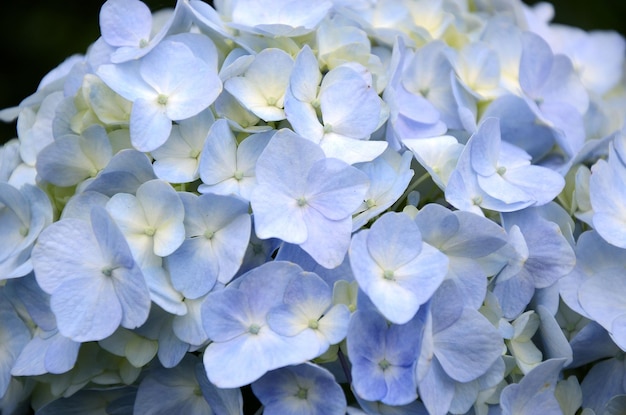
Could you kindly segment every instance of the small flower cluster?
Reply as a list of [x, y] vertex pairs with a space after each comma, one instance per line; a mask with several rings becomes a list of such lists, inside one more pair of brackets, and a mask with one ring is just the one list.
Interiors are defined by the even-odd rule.
[[552, 23], [553, 7], [544, 3], [531, 8], [516, 0], [216, 0], [214, 8], [199, 0], [179, 0], [173, 8], [153, 12], [140, 0], [107, 0], [100, 11], [101, 36], [84, 55], [70, 57], [44, 77], [36, 92], [16, 107], [0, 111], [3, 121], [17, 120], [17, 137], [0, 147], [0, 413], [215, 414], [325, 414], [618, 414], [626, 408], [626, 54], [626, 41], [615, 32], [582, 30]]

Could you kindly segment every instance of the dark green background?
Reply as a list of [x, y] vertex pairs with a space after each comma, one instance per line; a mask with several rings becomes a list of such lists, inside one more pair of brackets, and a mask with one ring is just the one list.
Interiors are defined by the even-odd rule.
[[[58, 0], [54, 1], [36, 0], [26, 0], [4, 1], [0, 9], [0, 109], [16, 105], [25, 97], [34, 92], [41, 78], [48, 72], [73, 53], [84, 53], [89, 44], [99, 37], [98, 14], [102, 1]], [[587, 29], [614, 29], [626, 34], [626, 0], [555, 0], [556, 21]], [[0, 143], [15, 136], [15, 124], [4, 124], [0, 122]], [[152, 10], [173, 6], [176, 0], [145, 0]]]

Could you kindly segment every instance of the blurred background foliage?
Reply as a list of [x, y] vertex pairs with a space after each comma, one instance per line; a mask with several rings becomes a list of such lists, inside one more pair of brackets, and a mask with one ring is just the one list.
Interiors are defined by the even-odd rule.
[[[43, 76], [70, 55], [77, 53], [84, 53], [89, 45], [99, 37], [98, 16], [100, 7], [104, 1], [76, 0], [28, 0], [3, 1], [0, 10], [0, 109], [17, 105], [21, 100], [35, 91], [40, 80]], [[579, 27], [587, 30], [600, 29], [612, 29], [626, 34], [626, 0], [552, 0], [556, 11], [554, 21]], [[15, 136], [15, 124], [5, 124], [0, 122], [0, 144]], [[153, 10], [175, 5], [175, 0], [143, 0]], [[528, 4], [536, 3], [536, 0], [527, 0]]]

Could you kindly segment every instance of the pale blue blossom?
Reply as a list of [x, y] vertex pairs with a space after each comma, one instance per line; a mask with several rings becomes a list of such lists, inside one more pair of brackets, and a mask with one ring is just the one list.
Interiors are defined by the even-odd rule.
[[248, 211], [248, 203], [235, 197], [208, 194], [197, 196], [191, 193], [178, 193], [185, 210], [185, 239], [180, 246], [164, 260], [165, 267], [169, 270], [173, 286], [187, 298], [195, 299], [208, 293], [218, 280], [222, 285], [228, 283], [234, 276], [241, 265], [250, 239], [251, 221]]
[[41, 150], [49, 144], [53, 142], [52, 125], [56, 109], [63, 99], [63, 94], [60, 90], [50, 94], [45, 97], [36, 111], [29, 107], [25, 108], [21, 111], [17, 121], [17, 131], [20, 142], [20, 156], [24, 163], [29, 166], [34, 167], [37, 156]]
[[[142, 379], [137, 391], [137, 395], [133, 409], [134, 413], [157, 414], [183, 413], [212, 415], [214, 413], [202, 393], [202, 385], [197, 376], [206, 376], [203, 371], [196, 371], [195, 367], [202, 364], [197, 357], [188, 354], [175, 368], [153, 367], [146, 377]], [[163, 400], [164, 395], [168, 399]]]
[[203, 147], [211, 126], [215, 120], [211, 111], [207, 109], [192, 117], [181, 121], [174, 125], [168, 139], [163, 145], [150, 153], [155, 160], [153, 166], [156, 177], [173, 183], [185, 183], [192, 182], [199, 178], [199, 166]]
[[363, 230], [354, 235], [350, 248], [350, 263], [356, 280], [360, 287], [385, 318], [396, 324], [404, 324], [413, 318], [422, 304], [426, 303], [442, 282], [448, 270], [448, 260], [444, 254], [423, 241], [417, 224], [405, 213], [387, 213], [382, 216], [368, 229]]
[[[289, 86], [285, 98], [285, 111], [288, 119], [296, 133], [320, 145], [326, 156], [340, 159], [350, 164], [369, 161], [380, 155], [388, 145], [382, 141], [369, 140], [371, 135], [382, 123], [386, 118], [381, 101], [372, 85], [372, 75], [366, 68], [356, 64], [339, 66], [331, 70], [322, 79], [317, 60], [310, 48], [304, 47], [298, 55], [289, 80]], [[318, 110], [322, 120], [318, 119]]]
[[57, 374], [69, 371], [75, 364], [81, 343], [69, 339], [59, 333], [54, 314], [50, 308], [50, 296], [41, 289], [35, 279], [34, 275], [30, 274], [26, 277], [11, 281], [6, 287], [6, 294], [16, 303], [25, 308], [35, 327], [32, 333], [32, 337], [19, 354], [11, 371], [14, 376], [34, 376], [49, 373]]
[[[214, 111], [218, 117], [226, 119], [233, 130], [239, 132], [255, 133], [272, 130], [272, 127], [261, 121], [261, 119], [248, 109], [246, 108], [234, 97], [228, 91], [224, 90], [218, 97], [213, 105]], [[227, 63], [225, 62], [221, 69], [225, 68]]]
[[[611, 357], [620, 356], [620, 349], [611, 338], [609, 333], [601, 326], [596, 322], [585, 318], [581, 318], [582, 322], [579, 324], [583, 327], [577, 327], [578, 330], [571, 336], [570, 344], [574, 353], [574, 360], [568, 367], [575, 368], [596, 361], [604, 360]], [[564, 325], [567, 331], [568, 327]]]
[[259, 1], [251, 0], [238, 0], [231, 7], [231, 22], [228, 26], [241, 30], [271, 37], [286, 36], [301, 36], [313, 31], [332, 6], [332, 2], [326, 1], [319, 2], [313, 5], [305, 0], [282, 0], [278, 1], [266, 0]]
[[583, 307], [579, 297], [579, 292], [585, 283], [597, 277], [603, 279], [605, 274], [610, 274], [612, 270], [621, 268], [626, 261], [626, 250], [614, 246], [606, 242], [597, 232], [592, 230], [592, 231], [583, 232], [578, 238], [575, 250], [577, 262], [573, 270], [559, 281], [560, 289], [560, 294], [567, 306], [577, 313], [583, 316], [597, 321], [598, 317], [592, 317]]
[[146, 182], [137, 188], [136, 195], [125, 193], [117, 193], [107, 202], [106, 209], [116, 222], [127, 241], [138, 263], [142, 266], [154, 263], [153, 256], [164, 257], [174, 252], [183, 242], [185, 237], [184, 218], [184, 208], [180, 197], [168, 183], [158, 179]]
[[115, 49], [111, 55], [111, 62], [119, 63], [141, 58], [151, 51], [168, 33], [175, 33], [181, 31], [188, 30], [190, 22], [182, 3], [178, 5], [164, 23], [158, 14], [153, 15], [146, 4], [137, 0], [107, 0], [101, 8], [99, 21], [103, 40]]
[[613, 31], [603, 30], [596, 30], [586, 31], [579, 28], [563, 25], [550, 25], [548, 34], [544, 38], [549, 44], [555, 53], [561, 53], [569, 57], [580, 80], [587, 90], [598, 95], [604, 95], [619, 83], [625, 58], [626, 44], [624, 37]]
[[201, 31], [210, 35], [219, 49], [228, 47], [226, 43], [229, 41], [238, 42], [238, 40], [234, 35], [235, 31], [227, 27], [222, 19], [222, 14], [227, 11], [225, 10], [220, 14], [208, 3], [201, 0], [192, 0], [184, 3], [193, 23], [199, 27]]
[[267, 322], [267, 315], [273, 308], [283, 304], [283, 297], [288, 284], [303, 271], [295, 264], [277, 261], [266, 263], [248, 272], [223, 289], [214, 291], [208, 295], [202, 308], [202, 321], [207, 334], [212, 341], [205, 350], [203, 359], [208, 379], [219, 388], [230, 388], [243, 386], [253, 382], [269, 371], [285, 366], [303, 363], [317, 356], [319, 349], [315, 332], [305, 330], [293, 336], [282, 336], [271, 329]]
[[502, 338], [494, 326], [479, 312], [453, 299], [455, 291], [449, 289], [449, 285], [443, 285], [431, 299], [426, 320], [420, 355], [416, 370], [419, 391], [421, 398], [429, 412], [435, 414], [446, 414], [455, 396], [455, 386], [457, 382], [465, 383], [473, 381], [486, 374], [502, 353]]
[[332, 304], [332, 289], [327, 283], [314, 273], [304, 272], [291, 280], [286, 288], [283, 299], [284, 304], [271, 309], [267, 316], [267, 322], [270, 328], [277, 333], [284, 336], [294, 336], [304, 331], [312, 331], [316, 336], [316, 341], [319, 346], [318, 356], [324, 354], [331, 345], [337, 344], [346, 337], [350, 317], [350, 312], [347, 306], [343, 304]]
[[505, 317], [514, 318], [523, 311], [535, 293], [535, 289], [549, 287], [571, 272], [575, 265], [576, 259], [573, 249], [564, 237], [558, 225], [540, 216], [537, 208], [528, 208], [522, 211], [502, 214], [503, 224], [509, 235], [509, 245], [513, 250], [510, 255], [506, 266], [498, 273], [493, 291], [500, 301]]
[[[443, 41], [433, 41], [419, 48], [406, 64], [403, 75], [402, 83], [407, 92], [419, 95], [429, 102], [439, 114], [439, 120], [445, 124], [448, 129], [457, 129], [462, 127], [456, 108], [456, 104], [452, 89], [451, 76], [453, 69], [447, 50], [448, 46]], [[416, 137], [403, 137], [407, 139]]]
[[546, 307], [542, 305], [537, 305], [536, 309], [541, 321], [539, 329], [540, 338], [545, 360], [553, 358], [566, 358], [564, 366], [568, 366], [573, 360], [573, 351], [566, 336], [560, 328], [559, 323], [555, 315]]
[[537, 122], [537, 116], [528, 105], [524, 98], [511, 94], [507, 94], [497, 98], [488, 106], [483, 115], [483, 119], [490, 117], [499, 118], [502, 139], [521, 148], [529, 154], [533, 160], [540, 160], [548, 155], [553, 149], [555, 145], [554, 133], [552, 129], [543, 123]]
[[27, 345], [31, 338], [31, 334], [29, 329], [6, 297], [3, 291], [0, 291], [0, 314], [3, 323], [0, 326], [0, 360], [0, 397], [4, 396], [8, 389], [11, 378], [11, 370], [23, 348]]
[[543, 122], [553, 129], [556, 141], [568, 157], [572, 157], [581, 147], [585, 140], [582, 115], [586, 112], [589, 104], [589, 98], [582, 83], [573, 70], [572, 62], [564, 55], [554, 55], [549, 46], [541, 37], [532, 33], [526, 32], [522, 34], [522, 49], [519, 74], [520, 87], [529, 106], [537, 116], [539, 122]]
[[626, 389], [624, 386], [624, 376], [626, 376], [626, 368], [622, 354], [615, 357], [603, 360], [596, 363], [590, 370], [581, 383], [581, 387], [583, 396], [583, 402], [582, 407], [592, 409], [596, 413], [603, 414], [605, 409], [609, 404], [612, 398], [622, 395], [626, 395]]
[[213, 193], [223, 195], [233, 194], [249, 200], [256, 183], [256, 161], [269, 141], [274, 132], [251, 134], [239, 143], [226, 120], [220, 119], [210, 129], [200, 157], [199, 174], [202, 181], [197, 190], [202, 193]]
[[412, 156], [411, 152], [406, 152], [401, 155], [389, 148], [371, 162], [361, 163], [354, 165], [367, 174], [370, 181], [370, 185], [364, 199], [365, 199], [361, 207], [353, 217], [353, 231], [358, 230], [369, 221], [390, 207], [402, 196], [414, 174], [410, 167]]
[[55, 374], [64, 373], [70, 370], [75, 364], [81, 343], [70, 339], [64, 336], [56, 329], [49, 331], [38, 329], [33, 333], [33, 338], [24, 347], [19, 354], [10, 373], [15, 376], [33, 376], [42, 375], [48, 373]]
[[86, 73], [82, 79], [82, 83], [75, 97], [68, 97], [57, 112], [57, 119], [55, 125], [55, 134], [59, 136], [71, 133], [81, 133], [94, 123], [107, 127], [113, 126], [128, 127], [132, 104], [109, 88], [96, 74]]
[[139, 268], [132, 256], [122, 234], [108, 214], [101, 208], [94, 208], [91, 214], [91, 223], [77, 219], [66, 219], [49, 226], [41, 235], [32, 253], [33, 264], [37, 281], [43, 290], [51, 295], [50, 304], [57, 320], [59, 331], [66, 337], [79, 342], [103, 339], [111, 334], [120, 326], [134, 328], [144, 323], [148, 315], [150, 304], [150, 298], [147, 285]]
[[183, 342], [189, 344], [190, 351], [200, 348], [207, 343], [209, 339], [202, 324], [201, 309], [206, 296], [203, 296], [196, 299], [185, 298], [183, 301], [187, 312], [183, 315], [175, 315], [171, 321], [171, 329], [174, 335]]
[[198, 35], [177, 35], [162, 41], [147, 55], [141, 59], [115, 65], [111, 64], [103, 65], [98, 68], [97, 73], [110, 88], [133, 103], [130, 120], [130, 133], [133, 146], [140, 151], [152, 151], [165, 143], [172, 129], [172, 121], [177, 121], [192, 117], [208, 107], [222, 90], [222, 85], [217, 75], [215, 46], [208, 38]]
[[52, 207], [45, 193], [37, 187], [29, 185], [25, 185], [19, 190], [5, 182], [0, 182], [0, 231], [2, 235], [2, 243], [0, 247], [0, 280], [22, 277], [32, 271], [31, 252], [38, 236], [46, 227], [52, 223]]
[[138, 0], [124, 1], [108, 0], [103, 5], [100, 12], [100, 24], [103, 38], [109, 45], [120, 48], [123, 47], [137, 49], [147, 46], [151, 37], [152, 15], [150, 10], [146, 4]]
[[478, 101], [484, 100], [499, 96], [502, 92], [500, 84], [500, 63], [497, 53], [485, 42], [479, 41], [470, 43], [461, 48], [459, 53], [452, 56], [455, 72], [461, 84], [465, 89], [470, 91], [474, 98]]
[[[315, 35], [317, 53], [321, 69], [331, 70], [343, 64], [357, 62], [368, 67], [373, 73], [376, 68], [378, 73], [384, 71], [378, 56], [372, 53], [374, 48], [368, 37], [367, 29], [361, 23], [359, 18], [355, 19], [350, 13], [344, 14], [347, 8], [342, 8], [340, 13], [333, 13], [321, 21]], [[376, 87], [376, 91], [380, 92], [380, 88]]]
[[560, 193], [565, 184], [564, 179], [557, 173], [547, 168], [531, 164], [529, 155], [521, 149], [501, 140], [499, 120], [495, 118], [488, 118], [483, 121], [469, 140], [459, 158], [456, 169], [451, 174], [445, 192], [446, 200], [460, 210], [466, 210], [481, 214], [480, 207], [505, 212], [516, 211], [532, 205], [538, 206], [548, 203]]
[[[518, 369], [524, 374], [528, 373], [542, 362], [543, 358], [543, 354], [532, 339], [535, 335], [540, 325], [540, 318], [533, 310], [522, 313], [510, 324], [512, 331], [511, 335], [505, 334], [506, 344], [510, 355], [515, 359], [515, 363]], [[507, 324], [500, 322], [500, 330], [503, 331], [502, 326]]]
[[402, 405], [409, 404], [417, 398], [417, 381], [415, 369], [420, 350], [424, 328], [424, 319], [425, 311], [410, 320], [405, 324], [388, 324], [385, 318], [372, 306], [365, 306], [360, 301], [359, 308], [354, 314], [350, 322], [347, 339], [348, 352], [352, 366], [352, 385], [356, 394], [367, 401], [380, 401], [385, 404], [394, 405]]
[[544, 413], [562, 413], [559, 403], [556, 398], [555, 393], [556, 384], [564, 362], [562, 359], [550, 359], [539, 365], [522, 378], [519, 384], [511, 384], [503, 389], [500, 400], [503, 415], [513, 414], [518, 415]]
[[5, 283], [3, 290], [7, 297], [20, 313], [24, 319], [30, 322], [35, 326], [41, 328], [45, 331], [50, 331], [56, 329], [56, 321], [53, 313], [50, 309], [50, 296], [41, 289], [36, 280], [34, 273], [31, 273], [22, 278], [14, 279]]
[[19, 154], [20, 144], [18, 139], [14, 138], [4, 143], [0, 148], [0, 181], [8, 183], [13, 172], [22, 161]]
[[332, 374], [328, 370], [313, 364], [308, 363], [300, 365], [282, 368], [269, 372], [252, 384], [252, 390], [264, 406], [264, 413], [278, 415], [291, 413], [316, 415], [314, 414], [344, 415], [346, 410], [346, 399], [343, 391]]
[[440, 189], [445, 190], [450, 177], [455, 169], [458, 160], [464, 148], [463, 144], [459, 143], [455, 137], [448, 135], [423, 138], [409, 138], [402, 140], [402, 144], [408, 148], [414, 155], [419, 164], [429, 173], [430, 177], [433, 181]]
[[383, 98], [389, 107], [389, 121], [387, 125], [386, 138], [392, 148], [398, 149], [405, 140], [426, 137], [439, 136], [445, 133], [446, 125], [441, 119], [439, 111], [421, 94], [415, 91], [409, 91], [403, 81], [414, 53], [408, 48], [400, 37], [394, 45], [389, 70], [390, 81], [383, 94]]
[[195, 369], [196, 378], [199, 382], [201, 391], [204, 398], [209, 404], [215, 414], [234, 415], [243, 415], [243, 398], [240, 388], [218, 388], [208, 380], [202, 364], [196, 364]]
[[119, 152], [112, 158], [104, 169], [100, 171], [94, 180], [89, 182], [82, 190], [85, 192], [92, 191], [100, 193], [106, 196], [111, 197], [118, 193], [125, 193], [134, 194], [141, 185], [146, 182], [157, 178], [154, 173], [152, 165], [149, 159], [145, 154], [133, 149], [127, 149]]
[[224, 88], [240, 102], [242, 106], [265, 121], [278, 121], [286, 118], [283, 108], [286, 90], [293, 65], [293, 59], [289, 54], [279, 49], [272, 48], [264, 50], [255, 56], [253, 61], [249, 64], [242, 74], [230, 78], [224, 82]]
[[623, 303], [620, 299], [623, 295], [625, 287], [621, 279], [621, 270], [626, 260], [626, 250], [614, 246], [607, 243], [594, 231], [589, 231], [582, 234], [579, 238], [576, 250], [578, 261], [575, 269], [567, 276], [561, 285], [561, 294], [565, 302], [574, 310], [584, 316], [594, 320], [610, 333], [613, 340], [621, 349], [626, 348], [626, 338], [624, 334], [626, 315]]
[[450, 413], [471, 413], [472, 410], [479, 413], [481, 404], [487, 399], [497, 394], [498, 388], [502, 386], [504, 382], [504, 378], [508, 369], [505, 357], [501, 357], [492, 364], [485, 373], [473, 381], [455, 384], [455, 392], [450, 407]]
[[480, 260], [502, 248], [506, 243], [506, 235], [504, 229], [492, 221], [470, 212], [458, 211], [452, 212], [438, 204], [427, 204], [419, 210], [414, 219], [421, 233], [422, 240], [445, 254], [448, 260], [448, 266], [445, 278], [446, 283], [454, 285], [458, 291], [458, 296], [467, 305], [477, 309], [482, 305], [487, 291], [487, 281], [488, 271], [481, 265]]
[[174, 288], [169, 271], [165, 269], [162, 258], [153, 254], [151, 254], [144, 258], [141, 266], [141, 270], [144, 276], [150, 292], [150, 296], [153, 303], [157, 304], [169, 313], [179, 316], [185, 315], [188, 311], [183, 294]]
[[275, 257], [276, 260], [288, 261], [298, 264], [304, 271], [308, 271], [316, 274], [324, 280], [330, 287], [334, 287], [335, 283], [339, 281], [350, 282], [354, 281], [354, 277], [350, 265], [348, 256], [345, 257], [343, 262], [337, 267], [330, 269], [324, 267], [317, 263], [313, 258], [297, 245], [285, 243], [281, 243]]
[[592, 167], [592, 172], [589, 182], [589, 197], [593, 211], [592, 222], [595, 229], [606, 241], [615, 246], [626, 249], [626, 239], [624, 230], [624, 213], [626, 198], [626, 140], [624, 135], [618, 135], [609, 148], [608, 161], [598, 160]]
[[520, 94], [519, 78], [520, 61], [522, 50], [522, 29], [516, 25], [511, 19], [503, 18], [499, 16], [487, 20], [480, 34], [480, 40], [486, 43], [491, 50], [495, 51], [498, 58], [500, 69], [500, 86], [504, 89], [514, 94]]
[[[152, 339], [158, 342], [157, 357], [161, 365], [166, 368], [172, 368], [178, 365], [188, 352], [192, 350], [191, 345], [178, 337], [173, 329], [174, 321], [178, 316], [166, 311], [157, 304], [155, 304], [150, 308], [150, 313], [146, 322], [135, 330], [136, 333], [148, 339]], [[205, 332], [203, 336], [203, 341], [207, 341]]]
[[36, 167], [38, 175], [44, 180], [58, 186], [65, 187], [76, 185], [91, 177], [95, 177], [99, 171], [105, 168], [113, 155], [110, 141], [105, 129], [97, 124], [85, 129], [80, 135], [70, 134], [59, 137], [52, 143], [47, 146], [38, 154]]
[[274, 237], [279, 238], [286, 242], [297, 244], [316, 260], [319, 264], [328, 268], [333, 268], [341, 264], [349, 247], [352, 224], [351, 216], [362, 202], [368, 186], [367, 176], [357, 169], [337, 159], [325, 157], [320, 147], [286, 129], [275, 134], [259, 158], [256, 166], [257, 185], [252, 194], [251, 200], [256, 234], [263, 239]]
[[564, 379], [558, 381], [555, 390], [555, 396], [559, 403], [564, 415], [575, 415], [581, 406], [582, 404], [582, 391], [578, 379], [572, 375]]

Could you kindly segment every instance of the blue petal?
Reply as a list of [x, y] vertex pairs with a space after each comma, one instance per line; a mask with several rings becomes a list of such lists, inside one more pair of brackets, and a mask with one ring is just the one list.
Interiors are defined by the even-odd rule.
[[30, 332], [24, 323], [19, 317], [2, 292], [0, 292], [0, 318], [3, 323], [0, 326], [0, 341], [2, 345], [3, 352], [0, 356], [0, 396], [4, 396], [9, 386], [11, 379], [11, 370], [19, 354], [28, 343], [31, 337]]
[[455, 391], [453, 380], [449, 378], [439, 364], [437, 360], [433, 360], [429, 370], [424, 378], [419, 381], [419, 394], [427, 409], [429, 414], [438, 415], [444, 415], [448, 413]]
[[246, 296], [242, 291], [227, 288], [210, 293], [207, 297], [202, 307], [202, 317], [204, 329], [211, 340], [216, 341], [223, 342], [231, 340], [247, 332], [250, 325], [254, 323], [259, 323], [254, 321], [256, 316], [250, 314]]
[[583, 407], [592, 409], [597, 413], [602, 413], [605, 406], [614, 396], [626, 394], [623, 383], [626, 372], [623, 360], [612, 358], [594, 364], [581, 383], [581, 387], [583, 394]]
[[139, 48], [142, 40], [147, 42], [149, 40], [152, 24], [152, 16], [150, 10], [145, 3], [135, 0], [128, 1], [114, 0], [108, 0], [102, 7], [100, 14], [100, 26], [103, 38], [109, 44], [113, 46], [131, 46]]
[[550, 359], [537, 366], [523, 377], [519, 384], [511, 384], [502, 390], [500, 401], [503, 412], [503, 414], [514, 414], [561, 413], [561, 408], [554, 394], [557, 379], [563, 367], [564, 359]]
[[408, 263], [421, 253], [422, 245], [422, 240], [420, 231], [416, 225], [408, 215], [400, 213], [388, 213], [383, 215], [375, 221], [367, 235], [367, 248], [368, 252], [380, 267], [384, 270], [395, 270]]
[[51, 296], [51, 308], [56, 317], [59, 330], [63, 335], [77, 342], [100, 340], [110, 336], [121, 323], [123, 314], [121, 305], [116, 295], [113, 282], [103, 275], [97, 276], [93, 276], [67, 280], [61, 283]]
[[197, 364], [195, 367], [195, 374], [203, 395], [205, 399], [209, 404], [214, 413], [228, 415], [243, 415], [243, 400], [240, 388], [226, 389], [221, 389], [210, 383], [206, 375], [206, 372], [201, 364]]
[[[490, 322], [478, 312], [466, 307], [457, 321], [451, 326], [435, 334], [435, 355], [446, 373], [452, 378], [461, 382], [467, 382], [475, 379], [484, 374], [500, 355], [502, 350], [502, 338]], [[463, 338], [463, 342], [459, 343], [458, 338]]]
[[253, 391], [263, 405], [268, 415], [273, 414], [278, 415], [288, 413], [342, 415], [346, 412], [346, 399], [342, 389], [337, 383], [333, 375], [325, 369], [315, 365], [307, 363], [302, 365], [287, 367], [269, 372], [260, 379], [252, 384]]
[[[195, 367], [199, 362], [196, 357], [189, 354], [176, 367], [169, 369], [158, 367], [153, 368], [140, 382], [133, 411], [140, 413], [153, 413], [157, 414], [174, 413], [187, 413], [212, 415], [214, 413], [207, 402], [200, 393], [200, 385], [195, 375]], [[165, 395], [168, 397], [165, 401], [161, 398]]]
[[135, 149], [144, 152], [148, 152], [156, 149], [165, 143], [170, 134], [172, 127], [172, 121], [167, 116], [164, 108], [157, 103], [156, 96], [148, 99], [142, 98], [135, 100], [132, 107], [130, 125], [131, 141]]

